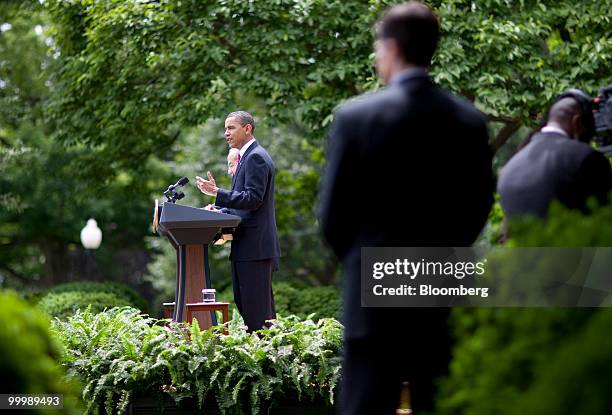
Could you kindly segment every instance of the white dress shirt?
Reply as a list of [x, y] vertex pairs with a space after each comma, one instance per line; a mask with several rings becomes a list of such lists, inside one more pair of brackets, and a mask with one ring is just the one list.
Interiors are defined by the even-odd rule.
[[240, 158], [241, 162], [244, 155], [244, 154], [249, 147], [256, 141], [254, 137], [245, 144], [242, 147], [239, 151]]

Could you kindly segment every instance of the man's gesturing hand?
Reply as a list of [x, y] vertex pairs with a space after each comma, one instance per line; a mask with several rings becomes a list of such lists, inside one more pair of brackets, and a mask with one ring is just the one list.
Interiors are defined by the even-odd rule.
[[212, 204], [208, 204], [208, 205], [204, 207], [204, 209], [209, 211], [216, 212], [220, 212], [222, 211], [218, 209]]
[[217, 194], [218, 188], [216, 184], [215, 180], [209, 170], [207, 174], [209, 180], [206, 180], [199, 176], [196, 176], [196, 184], [200, 191], [205, 194], [211, 196], [216, 196]]

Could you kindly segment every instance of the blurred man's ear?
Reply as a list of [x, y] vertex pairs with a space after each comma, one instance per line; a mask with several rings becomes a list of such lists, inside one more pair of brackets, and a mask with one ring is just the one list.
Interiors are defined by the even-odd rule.
[[398, 39], [392, 38], [390, 38], [386, 40], [387, 42], [387, 46], [389, 54], [390, 52], [390, 57], [392, 57], [394, 61], [399, 60], [404, 61], [404, 60], [401, 49], [397, 40]]
[[572, 118], [572, 127], [574, 130], [574, 137], [580, 141], [588, 144], [592, 137], [588, 136], [589, 132], [585, 126], [583, 117], [579, 114], [575, 114]]
[[571, 129], [572, 130], [568, 132], [572, 139], [576, 139], [582, 141], [583, 130], [582, 126], [582, 122], [580, 114], [574, 114], [571, 118], [569, 125]]

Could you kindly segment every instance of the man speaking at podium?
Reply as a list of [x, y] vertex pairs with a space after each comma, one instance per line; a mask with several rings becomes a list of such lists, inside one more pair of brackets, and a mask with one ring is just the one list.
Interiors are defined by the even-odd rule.
[[196, 185], [205, 194], [216, 197], [215, 206], [220, 208], [221, 212], [240, 216], [242, 220], [234, 235], [230, 255], [234, 295], [234, 300], [250, 332], [261, 329], [267, 320], [276, 318], [271, 280], [273, 271], [277, 269], [280, 251], [275, 218], [274, 193], [275, 167], [273, 161], [267, 151], [259, 145], [253, 135], [255, 124], [253, 117], [246, 111], [237, 111], [229, 114], [225, 121], [225, 137], [230, 148], [239, 149], [238, 166], [232, 180], [232, 186], [230, 190], [218, 188], [211, 173], [207, 172], [208, 180], [196, 176]]

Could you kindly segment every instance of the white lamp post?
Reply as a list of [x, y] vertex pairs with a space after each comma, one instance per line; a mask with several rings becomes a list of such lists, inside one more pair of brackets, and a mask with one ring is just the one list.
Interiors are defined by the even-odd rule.
[[90, 267], [92, 252], [100, 246], [102, 238], [102, 233], [98, 226], [95, 219], [91, 218], [87, 222], [86, 226], [81, 230], [80, 237], [83, 246], [86, 250], [87, 259], [86, 260], [86, 266], [87, 270], [88, 278], [91, 279], [91, 265]]
[[94, 219], [89, 219], [85, 227], [81, 230], [80, 237], [83, 246], [87, 249], [96, 249], [100, 246], [102, 238], [102, 233], [97, 225], [97, 221]]

